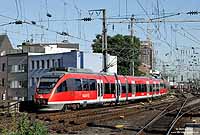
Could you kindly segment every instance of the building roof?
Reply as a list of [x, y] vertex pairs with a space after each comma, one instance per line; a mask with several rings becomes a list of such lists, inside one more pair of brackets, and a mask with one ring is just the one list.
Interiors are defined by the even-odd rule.
[[77, 43], [61, 42], [59, 43], [32, 43], [26, 42], [28, 43], [23, 43], [22, 46], [25, 45], [36, 47], [38, 46], [42, 47], [56, 45], [60, 48], [72, 48], [79, 49], [79, 44]]
[[7, 36], [8, 35], [0, 35], [0, 46], [3, 41]]
[[13, 48], [9, 39], [7, 35], [3, 34], [4, 35], [0, 35], [0, 55], [2, 52], [6, 52], [13, 49]]

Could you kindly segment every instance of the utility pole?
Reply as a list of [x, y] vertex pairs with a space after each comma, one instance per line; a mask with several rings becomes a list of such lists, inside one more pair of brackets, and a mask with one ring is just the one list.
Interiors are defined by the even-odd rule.
[[[134, 20], [134, 15], [132, 15], [130, 19], [131, 21], [131, 43], [134, 44], [134, 34], [133, 25], [135, 18]], [[130, 72], [133, 77], [134, 75], [134, 50], [133, 50], [132, 54], [133, 52], [132, 56], [133, 54], [133, 57], [130, 63]]]
[[108, 69], [107, 64], [107, 29], [106, 14], [106, 9], [98, 9], [94, 10], [89, 10], [89, 14], [91, 14], [92, 16], [93, 12], [96, 12], [97, 16], [98, 14], [99, 16], [101, 11], [103, 15], [102, 22], [102, 46], [103, 60], [103, 72], [107, 72], [107, 67]]
[[106, 72], [107, 72], [107, 29], [106, 24], [107, 26], [106, 21], [106, 10], [104, 9], [102, 9], [103, 15], [103, 23], [102, 38], [102, 45], [103, 49], [102, 47], [103, 59], [103, 71]]

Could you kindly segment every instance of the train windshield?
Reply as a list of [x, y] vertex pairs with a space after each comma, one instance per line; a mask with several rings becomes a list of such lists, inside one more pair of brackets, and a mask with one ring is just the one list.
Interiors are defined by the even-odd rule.
[[39, 94], [46, 94], [50, 93], [52, 89], [58, 80], [58, 78], [40, 78], [39, 87], [38, 85], [37, 92]]

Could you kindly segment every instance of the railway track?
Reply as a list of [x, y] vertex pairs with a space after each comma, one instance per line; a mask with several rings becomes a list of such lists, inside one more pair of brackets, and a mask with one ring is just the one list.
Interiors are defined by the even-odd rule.
[[171, 134], [170, 133], [173, 129], [176, 123], [180, 120], [182, 116], [188, 113], [193, 110], [196, 110], [200, 108], [199, 106], [200, 104], [199, 102], [194, 103], [192, 102], [196, 100], [200, 97], [189, 97], [191, 98], [186, 97], [185, 99], [181, 98], [178, 102], [174, 102], [170, 104], [170, 105], [166, 107], [155, 117], [148, 122], [147, 122], [145, 126], [137, 132], [137, 135], [151, 134], [155, 135], [157, 134], [162, 135], [166, 134], [167, 135]]
[[170, 101], [164, 100], [162, 102], [158, 100], [152, 103], [148, 103], [142, 104], [141, 103], [127, 104], [120, 106], [115, 106], [91, 109], [79, 110], [76, 111], [58, 112], [48, 114], [48, 113], [32, 115], [32, 119], [36, 119], [35, 118], [40, 120], [45, 121], [46, 125], [48, 126], [49, 132], [54, 133], [66, 133], [74, 131], [78, 131], [83, 129], [88, 126], [94, 126], [100, 123], [107, 121], [119, 119], [133, 115], [138, 113], [147, 111], [148, 110], [156, 109], [160, 109], [164, 106], [168, 105], [172, 102], [174, 102], [174, 98], [173, 100], [168, 100]]

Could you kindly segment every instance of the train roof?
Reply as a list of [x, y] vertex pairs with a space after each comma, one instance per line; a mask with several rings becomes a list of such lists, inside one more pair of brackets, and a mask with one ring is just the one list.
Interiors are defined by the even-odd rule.
[[46, 73], [41, 77], [45, 78], [49, 78], [53, 77], [58, 78], [66, 74], [66, 72], [60, 71], [55, 71], [53, 72], [48, 72]]
[[128, 79], [132, 79], [130, 78], [137, 79], [145, 79], [156, 80], [160, 81], [158, 80], [164, 80], [161, 78], [156, 78], [152, 76], [130, 76], [118, 75], [114, 73], [104, 73], [106, 72], [98, 73], [91, 71], [93, 70], [87, 69], [81, 69], [73, 68], [69, 67], [71, 68], [53, 68], [50, 70], [51, 71], [47, 73], [43, 76], [41, 77], [50, 77], [55, 76], [53, 77], [58, 77], [58, 78], [66, 74], [78, 74], [93, 75], [107, 76], [110, 77], [108, 76], [112, 77], [116, 75], [119, 77], [124, 77]]

